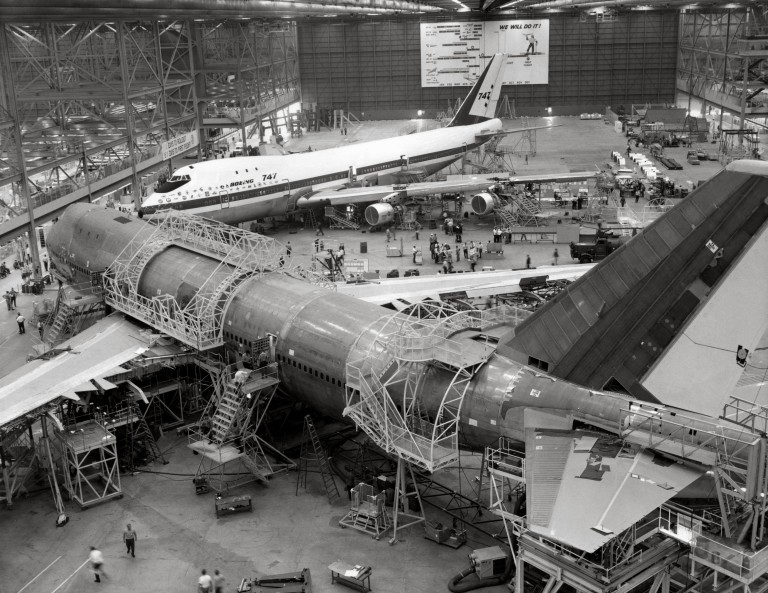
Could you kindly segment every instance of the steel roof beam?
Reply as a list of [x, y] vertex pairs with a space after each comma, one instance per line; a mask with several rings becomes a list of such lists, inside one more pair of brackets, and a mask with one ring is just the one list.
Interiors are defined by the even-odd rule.
[[439, 7], [406, 0], [336, 0], [332, 3], [312, 2], [299, 2], [276, 0], [182, 0], [169, 0], [161, 5], [138, 0], [108, 0], [104, 2], [89, 0], [73, 0], [69, 3], [58, 0], [29, 0], [21, 4], [16, 0], [0, 0], [0, 10], [4, 20], [30, 18], [50, 20], [73, 19], [77, 13], [87, 14], [89, 19], [106, 18], [133, 20], [148, 18], [182, 17], [187, 18], [217, 17], [257, 18], [261, 16], [292, 16], [332, 14], [367, 14], [373, 12], [385, 14], [417, 12], [432, 13], [445, 11]]
[[652, 9], [659, 9], [676, 8], [695, 4], [697, 9], [717, 8], [723, 5], [713, 0], [708, 1], [684, 0], [666, 0], [659, 2], [652, 0], [547, 0], [526, 4], [518, 4], [513, 7], [516, 9], [536, 9], [569, 8], [580, 9], [585, 8], [608, 7], [629, 8], [643, 6]]

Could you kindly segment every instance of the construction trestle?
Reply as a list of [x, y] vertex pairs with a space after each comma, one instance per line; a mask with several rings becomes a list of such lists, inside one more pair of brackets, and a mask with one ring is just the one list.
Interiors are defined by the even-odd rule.
[[70, 498], [84, 508], [113, 498], [122, 496], [116, 438], [108, 428], [95, 420], [88, 421], [67, 426], [65, 430], [56, 433], [60, 456], [65, 459], [67, 466], [64, 471], [65, 486]]
[[[388, 453], [399, 456], [429, 472], [453, 463], [458, 457], [458, 418], [465, 391], [478, 368], [484, 364], [495, 350], [495, 345], [454, 336], [461, 330], [473, 329], [480, 330], [503, 324], [516, 325], [531, 313], [505, 305], [483, 310], [460, 311], [445, 303], [429, 303], [414, 307], [410, 311], [382, 317], [373, 332], [377, 337], [364, 351], [351, 353], [347, 363], [347, 395], [344, 415], [350, 417], [374, 442]], [[425, 410], [421, 401], [422, 378], [429, 364], [455, 374], [437, 410]], [[398, 385], [403, 395], [402, 401], [394, 401], [387, 387]]]
[[[413, 307], [410, 311], [382, 317], [371, 331], [376, 337], [369, 346], [351, 353], [347, 363], [345, 416], [349, 417], [385, 452], [398, 458], [398, 482], [394, 504], [395, 513], [407, 501], [406, 468], [403, 462], [431, 472], [454, 463], [458, 458], [458, 432], [459, 416], [464, 396], [473, 376], [495, 351], [495, 344], [490, 341], [474, 340], [455, 334], [468, 329], [481, 330], [503, 324], [514, 326], [528, 316], [528, 312], [505, 306], [482, 310], [459, 311], [448, 303], [425, 303]], [[422, 389], [425, 375], [430, 366], [442, 369], [453, 375], [437, 409], [427, 409], [422, 400]], [[420, 516], [410, 518], [408, 525], [424, 520]], [[396, 522], [392, 542], [397, 540]], [[396, 401], [393, 391], [402, 394]]]
[[230, 489], [255, 480], [266, 482], [271, 475], [295, 467], [294, 463], [262, 438], [258, 433], [279, 382], [276, 362], [254, 370], [230, 366], [223, 369], [218, 378], [214, 391], [196, 427], [189, 432], [189, 448], [202, 456], [195, 478], [205, 482], [217, 492], [222, 493]]
[[349, 527], [367, 533], [377, 540], [392, 527], [392, 521], [386, 509], [386, 492], [377, 492], [373, 486], [365, 483], [361, 483], [351, 489], [350, 496], [351, 503], [349, 512], [338, 522], [342, 528]]
[[630, 591], [644, 583], [650, 584], [650, 591], [673, 591], [675, 583], [698, 583], [696, 591], [713, 590], [755, 592], [768, 590], [768, 549], [765, 545], [768, 475], [768, 407], [732, 397], [724, 407], [722, 417], [741, 426], [744, 430], [737, 436], [729, 436], [713, 421], [711, 430], [692, 431], [679, 412], [672, 416], [659, 409], [634, 405], [622, 412], [620, 436], [627, 441], [710, 467], [717, 495], [718, 507], [686, 507], [670, 501], [613, 538], [600, 549], [601, 563], [592, 562], [581, 552], [528, 530], [525, 517], [526, 461], [514, 442], [503, 436], [496, 445], [486, 449], [484, 464], [490, 483], [489, 509], [504, 519], [506, 532], [516, 565], [515, 591], [525, 591], [526, 565], [534, 566], [548, 576], [547, 590], [555, 590], [565, 583], [580, 592]]
[[[223, 345], [222, 320], [227, 307], [237, 288], [246, 280], [264, 273], [278, 271], [291, 274], [312, 281], [315, 275], [299, 266], [286, 256], [284, 246], [272, 239], [234, 227], [173, 210], [167, 210], [148, 238], [143, 236], [130, 242], [104, 274], [104, 293], [107, 304], [136, 318], [198, 350], [205, 350]], [[139, 280], [145, 267], [153, 257], [172, 245], [213, 257], [220, 262], [208, 278], [187, 303], [180, 303], [168, 294], [147, 297], [139, 293]], [[326, 282], [324, 278], [317, 278], [318, 282]]]

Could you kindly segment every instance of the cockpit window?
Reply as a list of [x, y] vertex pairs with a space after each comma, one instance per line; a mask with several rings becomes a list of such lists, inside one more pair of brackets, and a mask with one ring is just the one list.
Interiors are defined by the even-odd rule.
[[182, 175], [174, 174], [169, 180], [163, 183], [156, 189], [156, 193], [161, 193], [159, 194], [167, 193], [176, 189], [182, 186], [190, 181], [190, 175]]

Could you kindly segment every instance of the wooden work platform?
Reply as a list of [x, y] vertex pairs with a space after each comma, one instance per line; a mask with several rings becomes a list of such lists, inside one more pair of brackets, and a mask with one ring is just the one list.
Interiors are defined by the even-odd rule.
[[432, 446], [430, 439], [411, 433], [408, 437], [404, 436], [398, 437], [393, 440], [393, 445], [401, 454], [409, 459], [418, 460], [426, 459], [431, 462], [431, 466], [438, 466], [453, 462], [458, 456], [457, 451], [449, 448], [438, 445]]
[[254, 371], [247, 381], [243, 384], [242, 389], [243, 393], [255, 392], [270, 387], [279, 383], [279, 380], [274, 376], [259, 376], [258, 371]]
[[457, 368], [462, 368], [469, 367], [483, 363], [494, 353], [495, 349], [494, 345], [467, 339], [463, 339], [458, 342], [461, 346], [460, 352], [455, 352], [448, 350], [439, 350], [436, 354], [435, 361]]
[[76, 425], [73, 429], [62, 431], [61, 437], [72, 451], [78, 453], [87, 451], [115, 443], [115, 436], [111, 433], [103, 426], [94, 421], [90, 421]]
[[219, 445], [207, 440], [202, 440], [189, 444], [188, 447], [194, 451], [215, 462], [224, 464], [244, 456], [242, 452], [234, 446], [226, 444]]
[[519, 242], [526, 242], [530, 243], [539, 242], [554, 242], [557, 234], [557, 227], [514, 227], [508, 231], [510, 235], [512, 243]]

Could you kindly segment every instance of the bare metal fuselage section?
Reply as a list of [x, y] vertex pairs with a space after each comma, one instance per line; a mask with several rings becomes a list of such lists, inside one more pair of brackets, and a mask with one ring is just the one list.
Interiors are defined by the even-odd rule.
[[[275, 272], [245, 281], [240, 285], [225, 312], [223, 327], [227, 341], [235, 345], [271, 333], [278, 337], [277, 355], [283, 387], [299, 400], [328, 415], [340, 418], [345, 405], [345, 381], [346, 365], [352, 353], [364, 351], [376, 338], [379, 319], [392, 313], [378, 306]], [[464, 398], [461, 414], [462, 436], [470, 447], [484, 447], [502, 436], [525, 441], [524, 411], [532, 409], [550, 412], [561, 428], [570, 427], [574, 419], [615, 432], [626, 427], [626, 413], [632, 400], [621, 395], [587, 389], [496, 353], [474, 376]], [[130, 241], [151, 233], [147, 223], [126, 217], [118, 212], [76, 204], [54, 225], [48, 240], [50, 253], [60, 273], [72, 282], [83, 281], [93, 272], [106, 269]], [[180, 301], [187, 301], [221, 263], [213, 257], [172, 245], [160, 251], [147, 262], [139, 280], [139, 292], [147, 297], [168, 294]], [[435, 412], [454, 375], [440, 368], [424, 365], [423, 401]], [[453, 339], [472, 339], [476, 334], [469, 331]], [[701, 428], [712, 426], [708, 418], [701, 418]]]

